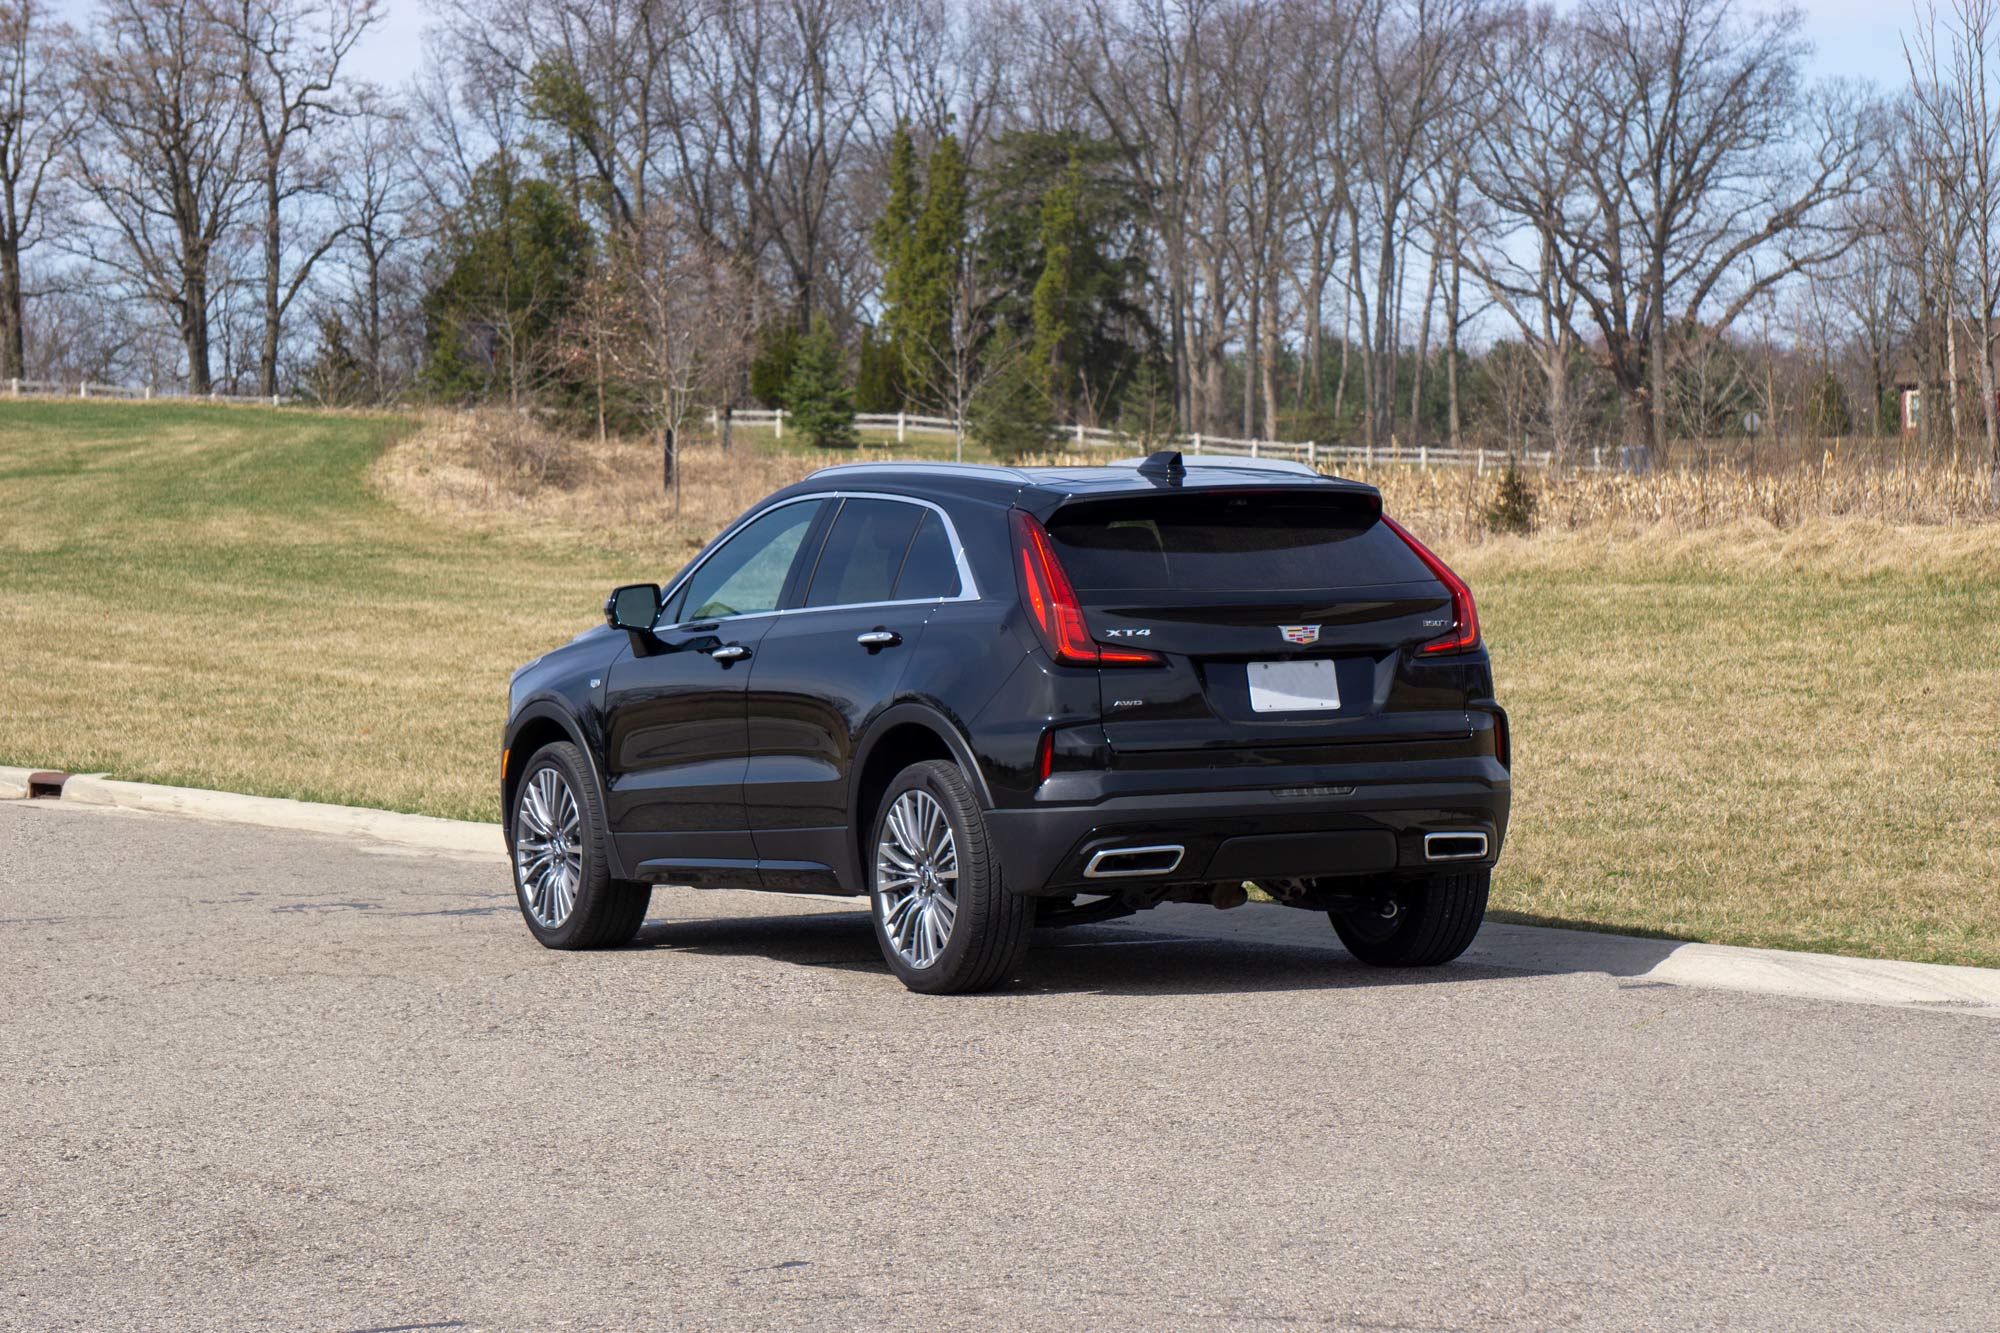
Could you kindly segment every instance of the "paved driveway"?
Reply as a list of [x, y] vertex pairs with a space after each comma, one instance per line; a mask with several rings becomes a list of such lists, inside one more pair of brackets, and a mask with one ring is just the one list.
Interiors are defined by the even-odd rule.
[[0, 1327], [92, 1329], [987, 1328], [1987, 1328], [2000, 1301], [2000, 1026], [1985, 1018], [1692, 990], [1591, 973], [1535, 975], [1462, 965], [1421, 976], [1367, 972], [1335, 949], [1323, 919], [1297, 914], [1297, 944], [1207, 935], [1198, 916], [1050, 935], [1011, 992], [943, 1001], [907, 995], [880, 966], [865, 916], [830, 901], [662, 890], [638, 948], [602, 955], [554, 955], [531, 944], [498, 864], [157, 815], [12, 802], [0, 814]]

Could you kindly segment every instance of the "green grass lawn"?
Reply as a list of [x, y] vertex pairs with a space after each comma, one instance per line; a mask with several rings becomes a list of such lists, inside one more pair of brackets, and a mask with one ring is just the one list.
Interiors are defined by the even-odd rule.
[[[394, 418], [210, 405], [0, 402], [0, 762], [481, 819], [493, 819], [505, 681], [512, 667], [590, 624], [609, 585], [668, 573], [685, 558], [687, 534], [635, 523], [512, 533], [416, 517], [368, 490], [369, 462], [409, 424]], [[1460, 554], [1477, 592], [1516, 741], [1515, 819], [1494, 902], [1503, 917], [1743, 943], [2000, 966], [2000, 584], [1987, 564], [1941, 561], [1862, 575], [1834, 563], [1703, 562], [1631, 549], [1539, 559], [1534, 545], [1501, 544]]]

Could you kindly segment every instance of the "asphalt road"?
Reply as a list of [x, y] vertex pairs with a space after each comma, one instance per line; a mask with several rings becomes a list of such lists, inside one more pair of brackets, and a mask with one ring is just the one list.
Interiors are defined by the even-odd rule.
[[1422, 975], [1367, 972], [1333, 947], [1324, 920], [1299, 913], [1297, 946], [1122, 924], [1049, 936], [1011, 992], [942, 1001], [908, 995], [882, 968], [864, 915], [830, 901], [662, 890], [638, 948], [600, 955], [550, 954], [531, 943], [498, 864], [168, 816], [12, 802], [0, 817], [0, 1326], [31, 1329], [1054, 1328], [1992, 1328], [2000, 1294], [2000, 1029], [1990, 1019], [1639, 984], [1596, 973], [1538, 975], [1461, 965]]

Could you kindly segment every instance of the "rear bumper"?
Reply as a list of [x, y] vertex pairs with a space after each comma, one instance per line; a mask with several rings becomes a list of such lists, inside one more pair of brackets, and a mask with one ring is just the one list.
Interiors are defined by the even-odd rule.
[[[1248, 787], [1200, 788], [1196, 782], [1223, 777], [1221, 773], [1179, 774], [1179, 785], [1118, 792], [1120, 775], [1076, 775], [1065, 792], [1061, 778], [1044, 786], [1045, 795], [1058, 797], [1093, 786], [1109, 789], [1094, 801], [1044, 800], [1029, 806], [987, 811], [987, 821], [1011, 889], [1030, 896], [1116, 892], [1121, 888], [1266, 877], [1314, 878], [1493, 865], [1504, 842], [1510, 802], [1509, 774], [1495, 759], [1483, 758], [1406, 764], [1389, 780], [1366, 781], [1327, 770], [1302, 781]], [[1182, 847], [1179, 861], [1166, 873], [1108, 876], [1085, 873], [1106, 849]], [[1483, 855], [1435, 856], [1465, 845], [1436, 841], [1426, 855], [1427, 834], [1484, 834]], [[1154, 785], [1169, 775], [1146, 774]]]

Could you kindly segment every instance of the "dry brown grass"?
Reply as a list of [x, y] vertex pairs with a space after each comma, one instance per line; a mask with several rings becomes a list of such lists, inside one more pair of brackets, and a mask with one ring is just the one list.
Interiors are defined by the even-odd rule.
[[[407, 511], [457, 527], [571, 543], [581, 537], [615, 549], [627, 549], [636, 539], [645, 551], [698, 549], [721, 525], [761, 498], [831, 462], [856, 461], [849, 455], [810, 456], [739, 447], [725, 451], [712, 440], [697, 435], [679, 450], [681, 480], [679, 502], [663, 485], [661, 454], [650, 441], [615, 438], [604, 442], [555, 436], [494, 412], [431, 413], [383, 454], [370, 469], [370, 484], [381, 496]], [[534, 483], [531, 469], [515, 460], [521, 453], [536, 458], [559, 452], [563, 458], [549, 481]]]
[[[1728, 465], [1633, 474], [1610, 471], [1572, 471], [1559, 475], [1526, 474], [1536, 500], [1538, 533], [1579, 534], [1609, 542], [1634, 541], [1649, 545], [1665, 537], [1720, 528], [1786, 530], [1819, 520], [1863, 520], [1882, 525], [1985, 525], [2000, 519], [2000, 509], [1986, 472], [1940, 466], [1881, 467], [1828, 454], [1818, 462], [1777, 471]], [[1380, 486], [1391, 511], [1423, 531], [1462, 548], [1487, 537], [1483, 515], [1500, 481], [1497, 469], [1480, 474], [1469, 468], [1420, 468], [1404, 465], [1342, 470], [1342, 474]]]

